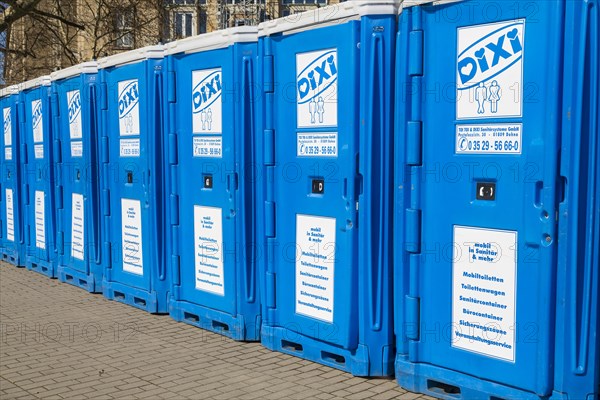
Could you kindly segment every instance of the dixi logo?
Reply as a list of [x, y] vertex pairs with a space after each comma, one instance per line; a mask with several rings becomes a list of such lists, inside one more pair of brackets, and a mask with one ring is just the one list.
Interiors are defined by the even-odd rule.
[[478, 39], [471, 44], [462, 52], [458, 56], [457, 66], [459, 81], [457, 84], [459, 90], [468, 89], [493, 78], [505, 71], [517, 62], [523, 57], [523, 44], [524, 20], [518, 20], [513, 23], [509, 23], [494, 31]]
[[211, 73], [207, 76], [194, 87], [192, 91], [193, 113], [198, 113], [208, 108], [221, 96], [222, 90], [222, 77], [221, 70], [218, 70]]
[[325, 91], [333, 84], [337, 81], [337, 50], [332, 50], [322, 54], [313, 61], [308, 64], [297, 76], [298, 104], [305, 104]]
[[122, 118], [129, 114], [133, 108], [137, 105], [139, 100], [138, 81], [134, 80], [127, 85], [123, 89], [119, 94], [118, 106], [119, 108], [119, 118]]
[[32, 123], [33, 129], [36, 129], [42, 119], [42, 104], [40, 100], [36, 100], [33, 108], [32, 117]]
[[69, 103], [68, 105], [69, 119], [69, 123], [73, 123], [78, 115], [80, 114], [81, 109], [81, 105], [80, 92], [76, 91], [71, 98]]
[[10, 110], [9, 112], [5, 112], [4, 117], [4, 132], [7, 133], [10, 131], [11, 127], [11, 115]]

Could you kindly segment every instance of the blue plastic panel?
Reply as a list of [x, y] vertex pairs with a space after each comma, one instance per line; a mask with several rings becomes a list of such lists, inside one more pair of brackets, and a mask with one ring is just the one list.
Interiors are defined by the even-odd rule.
[[255, 242], [254, 191], [253, 169], [254, 165], [253, 90], [256, 56], [256, 43], [239, 43], [222, 49], [169, 56], [170, 93], [176, 94], [169, 105], [170, 125], [169, 142], [171, 146], [169, 165], [171, 173], [171, 214], [173, 250], [173, 288], [169, 314], [175, 319], [223, 334], [237, 340], [258, 340], [260, 331], [260, 305], [254, 249]]
[[94, 73], [78, 75], [74, 77], [53, 82], [52, 91], [59, 107], [54, 120], [56, 136], [60, 143], [60, 153], [56, 158], [58, 169], [57, 184], [60, 189], [58, 202], [60, 206], [57, 211], [58, 231], [57, 249], [58, 257], [58, 276], [61, 281], [75, 285], [91, 292], [102, 292], [103, 260], [102, 252], [103, 246], [101, 225], [103, 217], [101, 203], [100, 166], [99, 151], [100, 147], [99, 134], [99, 113], [98, 104], [99, 88], [98, 75]]
[[564, 118], [561, 157], [561, 181], [564, 185], [559, 211], [559, 244], [557, 280], [556, 353], [554, 394], [556, 398], [579, 398], [590, 400], [600, 397], [600, 349], [598, 334], [600, 326], [599, 310], [600, 254], [598, 247], [600, 240], [600, 130], [599, 126], [600, 104], [600, 33], [599, 29], [600, 9], [597, 1], [566, 2], [565, 15], [565, 59], [563, 93], [563, 115], [571, 115], [571, 118]]
[[25, 266], [25, 244], [23, 214], [22, 182], [21, 178], [22, 170], [21, 145], [22, 147], [21, 129], [23, 125], [20, 123], [19, 108], [22, 103], [20, 93], [16, 93], [2, 98], [2, 109], [4, 133], [0, 139], [2, 149], [0, 155], [2, 163], [1, 176], [0, 210], [2, 225], [1, 239], [2, 243], [0, 254], [2, 260], [17, 266]]
[[[562, 329], [579, 329], [555, 311], [568, 304], [576, 310], [584, 304], [597, 315], [597, 254], [595, 264], [596, 284], [589, 284], [590, 292], [567, 297], [560, 288], [568, 283], [557, 272], [586, 275], [578, 262], [562, 264], [557, 254], [564, 238], [558, 231], [564, 180], [559, 179], [560, 156], [561, 123], [574, 112], [563, 108], [563, 66], [579, 59], [561, 45], [575, 28], [563, 29], [581, 14], [584, 2], [552, 1], [525, 3], [463, 1], [457, 3], [408, 7], [400, 15], [397, 54], [395, 197], [395, 322], [397, 338], [396, 374], [401, 387], [448, 399], [547, 398], [585, 398], [598, 389], [591, 384], [598, 364], [597, 343], [579, 341], [579, 352], [591, 351], [586, 386], [560, 384], [556, 378], [566, 364], [554, 356], [561, 352], [572, 357], [571, 344], [557, 335]], [[595, 334], [598, 325], [596, 316], [578, 325]], [[565, 77], [565, 87], [570, 87], [581, 78]], [[591, 86], [597, 102], [597, 76]], [[596, 101], [589, 115], [598, 114]], [[574, 178], [565, 174], [567, 183]], [[597, 193], [597, 184], [590, 187]]]
[[391, 265], [388, 245], [390, 238], [388, 219], [391, 200], [391, 102], [395, 16], [375, 16], [295, 33], [272, 35], [260, 39], [260, 86], [263, 90], [258, 149], [261, 153], [263, 172], [266, 182], [259, 214], [264, 221], [266, 269], [264, 284], [262, 342], [266, 347], [305, 358], [364, 376], [378, 376], [392, 374]]
[[168, 309], [169, 276], [165, 260], [164, 219], [165, 189], [163, 169], [163, 59], [150, 59], [143, 61], [101, 69], [100, 73], [103, 88], [101, 101], [102, 111], [102, 128], [101, 143], [105, 213], [105, 245], [110, 255], [103, 281], [103, 292], [105, 296], [154, 313], [167, 313]]
[[55, 173], [54, 154], [56, 142], [52, 131], [52, 106], [50, 94], [50, 86], [40, 86], [23, 91], [24, 125], [24, 153], [23, 192], [25, 199], [25, 212], [26, 264], [27, 268], [44, 274], [52, 278], [56, 278], [56, 232]]

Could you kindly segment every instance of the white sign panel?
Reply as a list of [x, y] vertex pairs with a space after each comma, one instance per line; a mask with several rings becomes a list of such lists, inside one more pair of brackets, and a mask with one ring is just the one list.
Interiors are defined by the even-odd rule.
[[12, 123], [11, 108], [7, 107], [3, 109], [4, 137], [4, 145], [7, 146], [11, 146], [12, 144]]
[[121, 199], [122, 213], [122, 243], [123, 265], [123, 270], [138, 275], [143, 275], [143, 258], [142, 235], [142, 224], [141, 205], [139, 200], [125, 199]]
[[338, 101], [337, 97], [338, 87], [338, 72], [337, 49], [325, 49], [325, 50], [296, 54], [296, 86], [297, 108], [297, 128], [336, 127], [338, 123]]
[[456, 154], [521, 154], [522, 145], [522, 124], [504, 124], [470, 125], [462, 124], [456, 126], [456, 145], [455, 150]]
[[119, 126], [119, 132], [121, 136], [138, 135], [140, 134], [139, 87], [137, 79], [132, 80], [122, 81], [118, 83], [118, 104]]
[[84, 260], [85, 244], [85, 229], [84, 198], [82, 194], [72, 193], [72, 211], [71, 250], [71, 257], [81, 260]]
[[134, 139], [120, 139], [120, 157], [140, 157], [140, 141], [139, 137]]
[[31, 102], [32, 120], [32, 127], [34, 143], [43, 143], [44, 139], [43, 134], [43, 116], [42, 103], [39, 99]]
[[452, 346], [458, 348], [515, 363], [516, 295], [517, 246], [517, 232], [470, 227], [454, 226], [453, 284], [452, 299], [453, 318]]
[[80, 92], [81, 91], [77, 90], [67, 92], [67, 96], [69, 119], [69, 123], [70, 139], [82, 139], [82, 129], [81, 106], [82, 108]]
[[525, 20], [510, 20], [510, 21], [458, 28], [457, 35], [458, 42], [457, 47], [458, 51], [456, 68], [457, 98], [456, 107], [457, 119], [522, 117], [524, 36], [525, 32]]
[[6, 207], [6, 226], [7, 232], [6, 236], [8, 241], [14, 242], [14, 213], [13, 194], [13, 190], [9, 188], [5, 189]]
[[83, 155], [83, 142], [81, 141], [72, 141], [71, 144], [71, 157], [77, 158], [78, 157], [82, 157]]
[[296, 313], [331, 323], [334, 318], [334, 272], [336, 241], [336, 220], [331, 218], [297, 214], [296, 220]]
[[297, 156], [302, 157], [337, 157], [338, 153], [338, 134], [335, 132], [331, 133], [297, 133]]
[[45, 195], [43, 191], [35, 191], [35, 206], [34, 210], [35, 216], [35, 225], [36, 243], [36, 247], [40, 249], [46, 249], [45, 222]]
[[222, 90], [223, 84], [221, 68], [192, 71], [192, 103], [193, 133], [214, 134], [222, 134]]
[[222, 136], [193, 136], [193, 143], [192, 147], [193, 151], [193, 156], [195, 157], [222, 158]]
[[12, 160], [12, 147], [6, 147], [5, 150], [5, 160], [8, 161]]
[[195, 262], [196, 266], [195, 280], [196, 279], [195, 285], [196, 289], [220, 295], [225, 295], [224, 278], [223, 241], [222, 208], [207, 207], [196, 205], [194, 207]]
[[35, 144], [34, 147], [34, 155], [35, 159], [43, 159], [44, 157], [44, 144]]

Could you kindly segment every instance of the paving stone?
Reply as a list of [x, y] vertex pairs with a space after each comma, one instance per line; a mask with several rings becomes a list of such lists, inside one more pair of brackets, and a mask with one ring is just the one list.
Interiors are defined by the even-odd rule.
[[262, 399], [286, 400], [303, 399], [334, 400], [372, 399], [433, 400], [429, 398], [402, 390], [393, 379], [368, 379], [353, 377], [348, 373], [264, 348], [258, 343], [239, 343], [220, 335], [172, 320], [169, 316], [157, 316], [50, 279], [39, 274], [0, 263], [0, 399], [8, 399], [138, 399], [236, 399], [245, 400]]

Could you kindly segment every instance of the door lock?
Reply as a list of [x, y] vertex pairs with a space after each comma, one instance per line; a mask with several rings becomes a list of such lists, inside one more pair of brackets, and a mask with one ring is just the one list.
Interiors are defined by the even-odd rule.
[[479, 200], [491, 201], [495, 200], [496, 194], [496, 184], [487, 182], [478, 182], [476, 189], [476, 199]]
[[206, 189], [212, 189], [213, 187], [213, 179], [212, 175], [204, 175], [203, 178], [203, 187]]
[[312, 193], [315, 194], [324, 194], [324, 180], [322, 179], [313, 179], [312, 182]]

